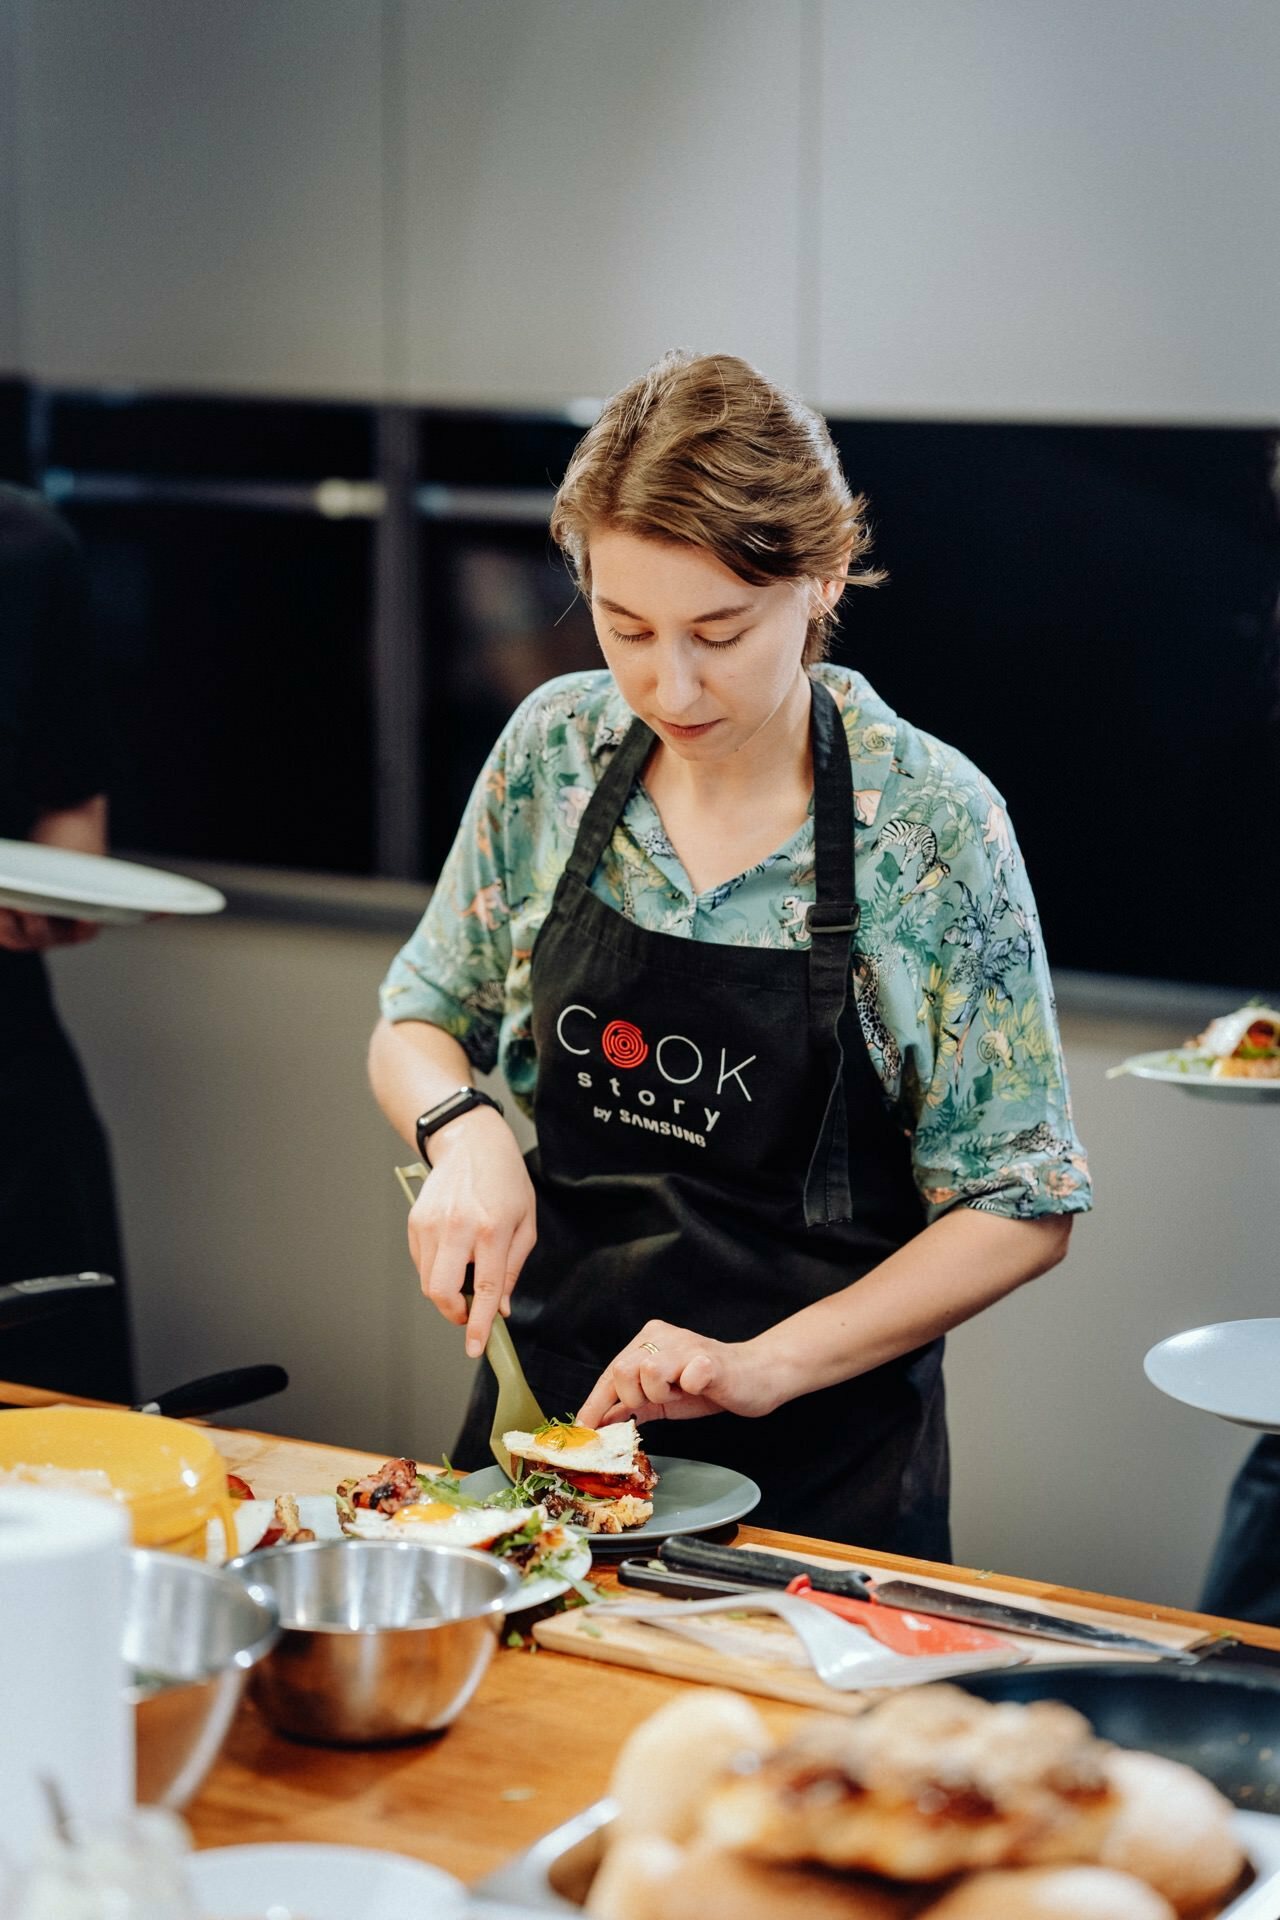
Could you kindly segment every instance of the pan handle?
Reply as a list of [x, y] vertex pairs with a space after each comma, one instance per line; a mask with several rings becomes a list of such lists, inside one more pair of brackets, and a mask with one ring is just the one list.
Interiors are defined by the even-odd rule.
[[0, 1332], [21, 1326], [67, 1310], [79, 1294], [115, 1289], [115, 1277], [95, 1270], [76, 1273], [35, 1277], [0, 1286]]

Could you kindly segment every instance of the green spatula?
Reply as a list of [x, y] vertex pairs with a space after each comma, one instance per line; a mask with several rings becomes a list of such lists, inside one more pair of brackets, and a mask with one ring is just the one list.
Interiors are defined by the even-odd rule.
[[[500, 1439], [504, 1432], [514, 1430], [532, 1432], [546, 1424], [546, 1417], [527, 1382], [505, 1320], [499, 1314], [493, 1321], [486, 1343], [485, 1356], [496, 1378], [498, 1390], [490, 1441], [490, 1449], [497, 1464], [510, 1480], [515, 1478], [510, 1457]], [[397, 1179], [411, 1206], [417, 1197], [414, 1182], [425, 1182], [429, 1170], [419, 1162], [395, 1169]], [[472, 1298], [472, 1275], [469, 1267], [463, 1295]]]

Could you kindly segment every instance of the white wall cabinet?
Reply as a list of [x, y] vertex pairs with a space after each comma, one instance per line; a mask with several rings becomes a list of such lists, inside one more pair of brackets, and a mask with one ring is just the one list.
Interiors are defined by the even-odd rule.
[[406, 16], [404, 234], [408, 319], [408, 387], [415, 398], [526, 404], [611, 392], [675, 344], [738, 351], [786, 382], [798, 381], [805, 95], [802, 67], [807, 0], [524, 0], [440, 0], [410, 7]]
[[1264, 422], [1279, 415], [1280, 170], [1275, 161], [1276, 80], [1280, 69], [1280, 11], [1271, 0], [1229, 0], [1210, 8], [1191, 0], [1075, 0], [1067, 7], [1013, 0], [917, 0], [904, 8], [863, 0], [822, 0], [822, 93], [818, 272], [820, 329], [812, 399], [834, 413]]
[[1280, 13], [1273, 1], [1077, 0], [1068, 8], [1008, 0], [560, 0], [4, 0], [17, 32], [16, 188], [6, 217], [4, 130], [0, 127], [0, 356], [49, 381], [373, 396], [539, 407], [610, 391], [674, 343], [739, 351], [833, 412], [1262, 421], [1280, 412], [1274, 314], [1280, 309], [1280, 175], [1272, 156]]
[[382, 148], [380, 7], [333, 0], [17, 0], [20, 272], [24, 368], [49, 383], [346, 395], [381, 391], [383, 363]]

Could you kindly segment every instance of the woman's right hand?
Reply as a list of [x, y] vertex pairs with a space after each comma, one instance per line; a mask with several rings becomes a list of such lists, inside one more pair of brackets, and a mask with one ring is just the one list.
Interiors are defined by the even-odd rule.
[[[536, 1240], [535, 1194], [518, 1142], [504, 1119], [493, 1108], [477, 1107], [442, 1126], [429, 1142], [432, 1170], [409, 1214], [409, 1243], [424, 1294], [450, 1322], [467, 1327], [466, 1350], [471, 1358], [482, 1355], [495, 1315], [508, 1315], [515, 1282]], [[474, 1290], [469, 1313], [463, 1290], [468, 1266], [474, 1268]]]

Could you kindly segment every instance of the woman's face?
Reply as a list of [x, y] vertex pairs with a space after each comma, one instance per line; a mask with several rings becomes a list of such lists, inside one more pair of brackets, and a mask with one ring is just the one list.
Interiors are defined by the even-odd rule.
[[664, 543], [611, 529], [595, 532], [589, 541], [593, 619], [604, 657], [629, 707], [681, 758], [703, 762], [718, 760], [740, 751], [763, 730], [788, 701], [804, 692], [802, 658], [815, 588], [792, 580], [752, 587], [703, 549]]

